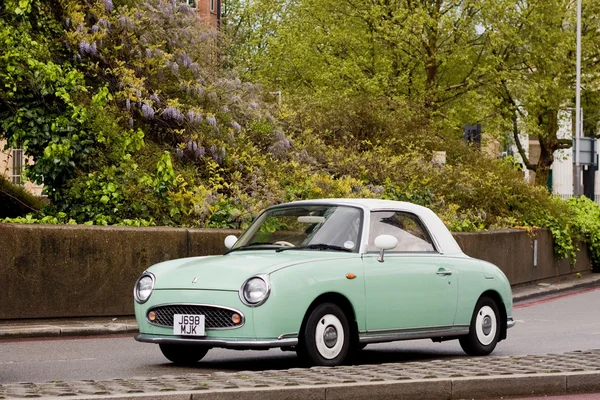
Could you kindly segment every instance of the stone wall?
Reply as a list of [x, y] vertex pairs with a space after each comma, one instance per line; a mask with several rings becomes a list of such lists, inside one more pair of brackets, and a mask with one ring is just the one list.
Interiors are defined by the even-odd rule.
[[[0, 319], [133, 315], [133, 286], [140, 273], [152, 264], [169, 259], [192, 256], [220, 254], [225, 251], [223, 240], [227, 235], [238, 231], [210, 229], [150, 228], [0, 224]], [[471, 256], [487, 260], [499, 266], [506, 274], [513, 285], [559, 277], [564, 275], [591, 270], [587, 251], [580, 251], [575, 269], [570, 268], [569, 260], [556, 261], [552, 249], [552, 240], [548, 231], [540, 230], [533, 237], [521, 230], [503, 230], [488, 232], [455, 234], [456, 238], [465, 253]], [[538, 241], [537, 265], [534, 265], [534, 239]]]

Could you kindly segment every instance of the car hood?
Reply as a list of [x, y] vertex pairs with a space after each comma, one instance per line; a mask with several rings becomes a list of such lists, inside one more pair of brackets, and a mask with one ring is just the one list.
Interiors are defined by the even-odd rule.
[[204, 290], [226, 290], [237, 291], [245, 280], [257, 274], [267, 274], [284, 267], [322, 260], [359, 257], [359, 254], [350, 254], [335, 252], [311, 251], [287, 251], [277, 253], [271, 250], [261, 251], [243, 251], [235, 252], [225, 255], [177, 259], [156, 264], [148, 269], [155, 277], [155, 290], [183, 289]]

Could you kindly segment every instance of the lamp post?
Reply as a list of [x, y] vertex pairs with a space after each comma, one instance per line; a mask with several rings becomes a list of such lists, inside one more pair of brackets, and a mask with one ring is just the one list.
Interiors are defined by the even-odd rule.
[[577, 0], [577, 28], [576, 51], [576, 128], [575, 144], [576, 148], [575, 157], [575, 177], [574, 194], [577, 196], [581, 195], [581, 179], [580, 156], [580, 138], [582, 133], [581, 98], [581, 51], [581, 0]]

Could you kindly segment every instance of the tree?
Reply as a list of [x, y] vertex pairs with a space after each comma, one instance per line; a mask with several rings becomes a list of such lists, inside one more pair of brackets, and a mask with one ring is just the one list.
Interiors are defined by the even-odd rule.
[[240, 40], [234, 42], [237, 48], [233, 58], [252, 78], [266, 82], [273, 88], [282, 88], [292, 99], [298, 97], [304, 102], [315, 98], [328, 101], [330, 107], [337, 108], [339, 104], [357, 98], [369, 99], [359, 104], [374, 102], [385, 112], [396, 110], [408, 114], [418, 114], [420, 121], [440, 123], [443, 128], [435, 130], [458, 132], [465, 123], [474, 122], [475, 115], [487, 114], [492, 107], [481, 99], [478, 89], [487, 83], [488, 49], [487, 36], [478, 30], [482, 8], [488, 3], [480, 0], [440, 1], [420, 0], [319, 1], [315, 0], [277, 1], [259, 0], [247, 3], [231, 28]]
[[[557, 135], [559, 124], [559, 111], [573, 106], [575, 90], [576, 1], [568, 0], [528, 1], [522, 0], [507, 0], [487, 8], [483, 23], [491, 44], [495, 61], [493, 85], [489, 87], [500, 100], [503, 113], [512, 126], [513, 137], [526, 167], [536, 173], [536, 184], [545, 186], [554, 158], [553, 151], [571, 147], [571, 139], [559, 139]], [[593, 84], [600, 72], [599, 58], [600, 54], [600, 4], [595, 0], [583, 1], [582, 87], [594, 90]], [[525, 152], [525, 146], [519, 139], [520, 131], [535, 139], [540, 143], [540, 156], [536, 163], [530, 161]]]

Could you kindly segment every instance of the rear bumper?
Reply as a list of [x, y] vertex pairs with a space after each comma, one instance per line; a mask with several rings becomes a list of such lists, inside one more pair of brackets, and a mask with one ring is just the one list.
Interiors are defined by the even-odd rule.
[[282, 347], [290, 347], [298, 345], [298, 338], [287, 338], [268, 340], [243, 340], [223, 339], [201, 338], [190, 338], [163, 336], [143, 334], [138, 334], [135, 338], [137, 341], [149, 343], [162, 344], [200, 345], [210, 347], [215, 347], [233, 349], [264, 349]]

